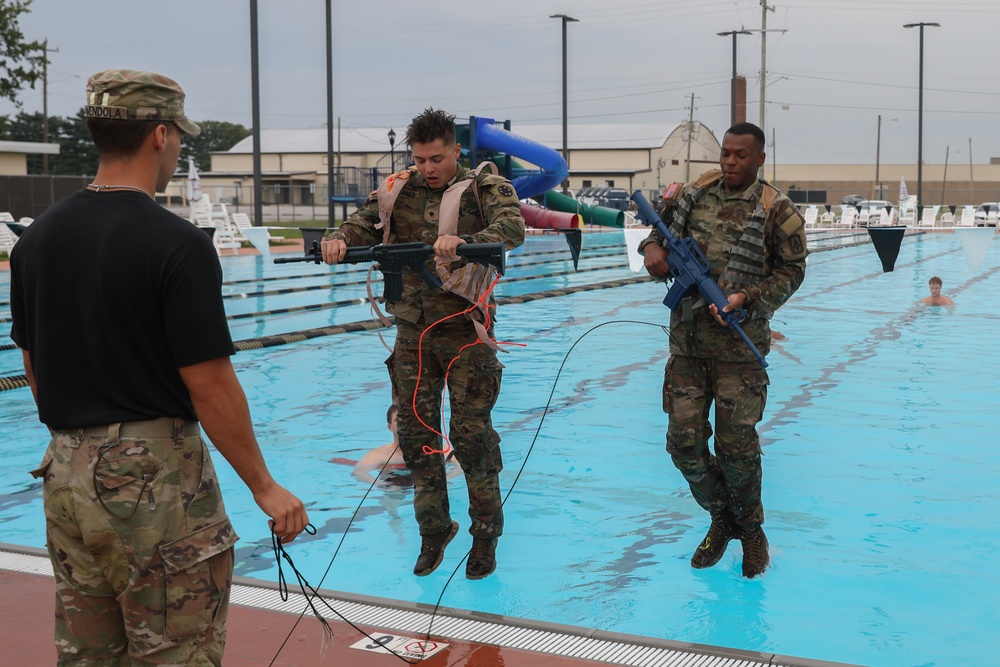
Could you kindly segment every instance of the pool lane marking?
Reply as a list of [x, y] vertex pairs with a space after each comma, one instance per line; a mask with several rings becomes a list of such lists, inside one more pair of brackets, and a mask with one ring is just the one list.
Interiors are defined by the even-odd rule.
[[[228, 286], [249, 283], [256, 283], [272, 281], [313, 278], [317, 277], [316, 272], [305, 274], [296, 274], [238, 279], [223, 281], [222, 286]], [[617, 246], [600, 245], [594, 247], [587, 256], [601, 256], [617, 254], [623, 251]], [[510, 259], [512, 260], [543, 255], [566, 254], [566, 249], [538, 251], [523, 253], [513, 253]], [[368, 268], [356, 268], [349, 265], [343, 265], [349, 267], [339, 271], [339, 275], [345, 275], [355, 273], [364, 273]], [[569, 257], [560, 259], [546, 260], [548, 262], [570, 261]]]

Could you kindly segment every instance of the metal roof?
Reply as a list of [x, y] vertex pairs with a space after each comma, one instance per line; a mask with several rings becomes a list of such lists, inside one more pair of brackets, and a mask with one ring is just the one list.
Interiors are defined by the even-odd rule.
[[[574, 124], [568, 126], [568, 148], [575, 150], [660, 149], [678, 124]], [[323, 128], [303, 129], [268, 129], [261, 132], [262, 153], [325, 153], [327, 145], [327, 130]], [[389, 146], [387, 135], [390, 128], [343, 128], [334, 134], [334, 144], [341, 152], [354, 153], [373, 153], [388, 152]], [[512, 125], [512, 132], [523, 137], [554, 148], [560, 148], [562, 144], [562, 124], [532, 125]], [[232, 154], [248, 154], [253, 152], [253, 136], [243, 139], [226, 152]], [[401, 139], [395, 146], [404, 145]], [[402, 136], [404, 131], [398, 131], [397, 135]]]
[[56, 155], [60, 153], [60, 145], [56, 143], [30, 142], [2, 140], [0, 143], [0, 152], [5, 153], [44, 154]]

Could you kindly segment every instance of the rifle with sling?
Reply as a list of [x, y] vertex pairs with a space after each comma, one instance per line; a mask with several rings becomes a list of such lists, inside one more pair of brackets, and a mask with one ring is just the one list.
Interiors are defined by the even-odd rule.
[[695, 287], [708, 303], [715, 304], [719, 315], [729, 327], [738, 333], [763, 368], [767, 368], [768, 363], [743, 330], [740, 325], [746, 314], [745, 310], [722, 312], [729, 304], [728, 299], [710, 275], [710, 266], [706, 258], [695, 240], [690, 237], [678, 239], [672, 235], [662, 220], [640, 190], [636, 190], [630, 197], [637, 207], [637, 217], [643, 224], [653, 227], [664, 240], [668, 254], [667, 261], [674, 283], [668, 290], [663, 303], [674, 312], [680, 305], [681, 301], [690, 288]]

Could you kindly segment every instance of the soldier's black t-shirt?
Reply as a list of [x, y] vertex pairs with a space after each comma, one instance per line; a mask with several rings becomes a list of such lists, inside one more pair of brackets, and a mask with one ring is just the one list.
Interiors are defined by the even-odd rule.
[[28, 351], [35, 376], [40, 420], [52, 429], [73, 429], [92, 425], [167, 417], [196, 418], [191, 399], [177, 369], [235, 353], [221, 296], [222, 271], [212, 240], [203, 231], [153, 202], [147, 195], [132, 191], [94, 192], [84, 190], [62, 199], [37, 218], [23, 233], [11, 254], [11, 304], [13, 324], [10, 336], [19, 347]]

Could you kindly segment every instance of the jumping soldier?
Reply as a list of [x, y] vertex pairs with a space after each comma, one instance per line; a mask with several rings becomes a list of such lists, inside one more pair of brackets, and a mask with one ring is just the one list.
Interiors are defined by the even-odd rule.
[[[499, 393], [503, 365], [498, 361], [493, 336], [495, 300], [483, 298], [489, 285], [475, 272], [485, 270], [478, 264], [455, 261], [455, 248], [464, 243], [503, 243], [508, 251], [523, 244], [525, 229], [515, 189], [507, 179], [477, 169], [474, 173], [458, 163], [462, 148], [456, 141], [454, 116], [429, 108], [412, 120], [406, 135], [416, 165], [389, 177], [339, 229], [326, 236], [322, 244], [322, 259], [329, 264], [343, 261], [348, 246], [365, 246], [380, 243], [422, 242], [433, 246], [438, 259], [428, 262], [444, 279], [444, 289], [428, 287], [417, 275], [405, 274], [402, 298], [386, 305], [395, 318], [396, 336], [393, 350], [386, 362], [396, 402], [400, 447], [414, 483], [414, 510], [423, 544], [413, 570], [418, 577], [432, 573], [442, 561], [445, 548], [459, 530], [450, 516], [445, 467], [440, 455], [441, 399], [446, 377], [451, 409], [450, 441], [467, 481], [473, 542], [466, 568], [467, 579], [483, 579], [496, 570], [496, 543], [504, 528], [499, 479], [502, 463], [499, 435], [493, 427], [491, 413]], [[480, 306], [461, 316], [478, 301]]]
[[[670, 316], [670, 351], [663, 388], [663, 410], [668, 414], [667, 450], [690, 486], [695, 501], [711, 515], [711, 526], [690, 561], [694, 568], [708, 568], [720, 561], [730, 540], [739, 538], [743, 547], [743, 575], [752, 578], [762, 573], [769, 564], [768, 543], [761, 526], [765, 519], [761, 498], [761, 452], [756, 426], [764, 414], [769, 378], [743, 341], [718, 314], [715, 304], [705, 304], [695, 289]], [[710, 171], [695, 182], [669, 190], [663, 218], [676, 238], [694, 237], [711, 265], [711, 274], [729, 299], [724, 312], [747, 311], [742, 327], [761, 353], [768, 353], [771, 341], [769, 321], [776, 309], [787, 301], [804, 280], [807, 253], [804, 221], [790, 200], [756, 175], [765, 160], [763, 132], [753, 124], [741, 123], [729, 128], [722, 143], [719, 171]], [[662, 237], [654, 230], [640, 245], [647, 271], [654, 277], [670, 276]], [[715, 413], [714, 455], [707, 442], [714, 431], [707, 418], [714, 401]]]

